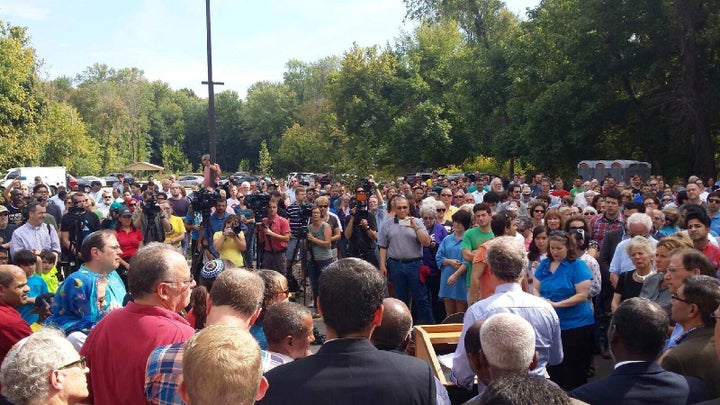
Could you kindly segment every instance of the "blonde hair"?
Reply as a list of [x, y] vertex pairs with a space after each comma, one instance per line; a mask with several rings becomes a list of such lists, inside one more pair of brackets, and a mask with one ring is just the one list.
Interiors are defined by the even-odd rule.
[[183, 359], [183, 369], [184, 385], [192, 404], [232, 405], [250, 405], [254, 403], [262, 375], [262, 366], [260, 349], [257, 343], [250, 333], [236, 326], [224, 325], [215, 325], [206, 328], [194, 335], [185, 345]]

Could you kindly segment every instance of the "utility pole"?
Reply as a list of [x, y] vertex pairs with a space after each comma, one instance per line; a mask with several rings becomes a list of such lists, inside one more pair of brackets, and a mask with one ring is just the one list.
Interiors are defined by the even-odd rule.
[[[217, 163], [216, 132], [216, 121], [214, 97], [214, 85], [224, 85], [224, 82], [214, 82], [212, 74], [212, 54], [210, 0], [206, 0], [206, 19], [207, 41], [207, 54], [208, 76], [208, 80], [201, 83], [208, 85], [208, 98], [209, 128], [209, 150], [210, 158], [212, 163]], [[213, 183], [218, 179], [210, 179]], [[211, 171], [211, 176], [213, 176], [214, 171]]]

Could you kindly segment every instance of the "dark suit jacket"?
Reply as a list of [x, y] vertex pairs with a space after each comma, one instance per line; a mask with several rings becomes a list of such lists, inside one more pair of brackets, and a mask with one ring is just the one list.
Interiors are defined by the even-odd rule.
[[687, 377], [663, 370], [656, 362], [628, 363], [615, 369], [611, 375], [604, 379], [583, 385], [570, 392], [570, 396], [593, 405], [616, 404], [637, 405], [641, 404], [664, 405], [692, 404], [705, 399], [705, 386], [698, 378]]
[[436, 399], [436, 392], [434, 378], [428, 363], [412, 357], [378, 350], [366, 338], [343, 338], [326, 342], [316, 354], [275, 368], [264, 375], [269, 383], [269, 390], [259, 404], [298, 405], [334, 405], [355, 404], [359, 405], [434, 404]]
[[665, 356], [661, 365], [667, 370], [687, 376], [692, 376], [697, 377], [703, 380], [707, 388], [708, 399], [720, 398], [720, 361], [715, 353], [713, 335], [714, 331], [712, 327], [706, 327], [692, 332]]

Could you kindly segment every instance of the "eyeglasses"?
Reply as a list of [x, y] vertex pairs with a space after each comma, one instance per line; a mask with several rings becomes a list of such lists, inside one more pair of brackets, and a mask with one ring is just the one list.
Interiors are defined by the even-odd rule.
[[693, 303], [688, 301], [688, 300], [681, 298], [676, 294], [672, 294], [671, 297], [672, 300], [674, 300], [682, 302], [689, 305], [693, 305]]
[[713, 203], [717, 204], [720, 203], [720, 199], [709, 199], [707, 200], [709, 203]]
[[81, 356], [79, 360], [69, 363], [58, 368], [55, 370], [62, 370], [74, 367], [78, 367], [82, 369], [84, 369], [87, 367], [86, 362], [86, 358], [85, 356]]
[[440, 212], [444, 212], [447, 210], [444, 208], [440, 208], [442, 209], [438, 209], [435, 211]]
[[453, 197], [453, 195], [451, 194], [441, 194], [442, 197]]
[[463, 195], [456, 195], [453, 197], [458, 198], [462, 198], [465, 196]]
[[191, 277], [190, 279], [186, 280], [165, 280], [160, 283], [173, 284], [181, 283], [185, 286], [186, 285], [192, 285], [195, 283], [195, 279]]
[[545, 211], [541, 209], [537, 210], [539, 209], [536, 209], [532, 211], [535, 213], [544, 213]]
[[423, 220], [430, 220], [434, 221], [436, 219], [433, 217], [422, 217]]

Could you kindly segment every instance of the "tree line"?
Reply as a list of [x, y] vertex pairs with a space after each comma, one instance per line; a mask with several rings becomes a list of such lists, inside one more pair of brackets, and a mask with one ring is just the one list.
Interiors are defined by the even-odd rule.
[[[225, 171], [268, 169], [278, 173], [301, 170], [336, 173], [398, 173], [451, 166], [466, 170], [478, 156], [490, 156], [501, 162], [513, 161], [523, 168], [570, 174], [581, 159], [620, 158], [650, 161], [655, 171], [669, 176], [695, 174], [714, 177], [718, 130], [720, 17], [719, 0], [544, 0], [523, 19], [508, 11], [501, 0], [405, 0], [409, 18], [418, 21], [417, 28], [382, 46], [362, 47], [354, 44], [343, 54], [311, 62], [287, 61], [283, 81], [254, 83], [243, 100], [236, 91], [226, 91], [216, 94], [218, 161]], [[172, 90], [166, 82], [146, 80], [140, 67], [116, 68], [96, 63], [75, 76], [42, 81], [38, 75], [41, 55], [36, 55], [25, 28], [0, 23], [0, 110], [1, 168], [19, 165], [66, 165], [74, 175], [95, 174], [115, 170], [133, 161], [147, 160], [176, 173], [192, 171], [208, 148], [207, 100], [186, 89]]]

